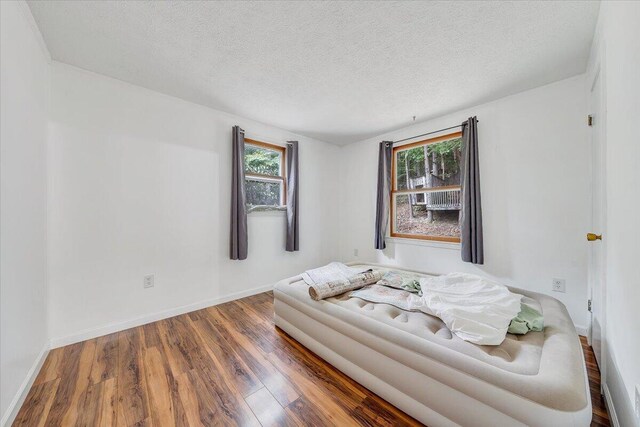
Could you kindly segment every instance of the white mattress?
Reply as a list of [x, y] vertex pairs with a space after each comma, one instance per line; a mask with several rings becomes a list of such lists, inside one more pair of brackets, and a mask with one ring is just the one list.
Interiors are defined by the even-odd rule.
[[[317, 352], [325, 351], [327, 360], [332, 363], [342, 358], [360, 368], [368, 362], [357, 354], [348, 355], [349, 351], [344, 346], [345, 342], [359, 343], [370, 358], [374, 353], [382, 357], [377, 364], [372, 364], [364, 371], [374, 379], [414, 400], [421, 395], [420, 389], [407, 388], [392, 378], [383, 379], [392, 361], [399, 363], [402, 368], [435, 380], [483, 406], [479, 410], [489, 414], [496, 409], [493, 419], [506, 410], [509, 415], [505, 420], [535, 424], [532, 420], [562, 421], [566, 425], [579, 425], [590, 420], [591, 410], [588, 386], [580, 342], [567, 311], [562, 303], [551, 297], [518, 289], [511, 289], [522, 294], [542, 310], [545, 320], [545, 332], [531, 332], [523, 336], [507, 335], [507, 339], [499, 346], [480, 346], [464, 341], [452, 334], [438, 318], [417, 312], [406, 312], [389, 305], [372, 303], [344, 295], [321, 301], [313, 301], [308, 294], [308, 286], [297, 276], [277, 283], [274, 290], [276, 324], [296, 338], [317, 346]], [[425, 419], [411, 412], [410, 406], [415, 404], [398, 399], [397, 405], [422, 421], [437, 425], [456, 418], [455, 410], [441, 419], [432, 414]], [[433, 396], [425, 396], [418, 403], [428, 407]], [[449, 380], [461, 381], [463, 386], [450, 387]], [[387, 269], [379, 266], [362, 265], [363, 268]], [[528, 411], [537, 411], [541, 416], [527, 415]], [[438, 416], [447, 411], [439, 407]], [[351, 370], [346, 367], [338, 368], [344, 371]], [[492, 395], [501, 402], [492, 401]]]

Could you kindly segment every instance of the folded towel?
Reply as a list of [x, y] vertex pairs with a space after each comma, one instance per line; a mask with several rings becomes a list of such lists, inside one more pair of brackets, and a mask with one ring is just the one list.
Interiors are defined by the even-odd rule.
[[375, 283], [382, 278], [382, 273], [379, 271], [371, 271], [371, 270], [353, 276], [347, 279], [343, 279], [320, 284], [314, 284], [309, 287], [309, 293], [312, 299], [319, 300], [338, 295], [350, 291], [361, 288], [367, 285]]
[[515, 318], [511, 322], [507, 331], [512, 334], [525, 334], [530, 331], [534, 331], [541, 332], [544, 328], [544, 322], [543, 315], [538, 311], [523, 302], [521, 305], [521, 310]]
[[303, 280], [309, 285], [326, 283], [331, 281], [347, 279], [363, 271], [362, 269], [353, 268], [338, 262], [333, 262], [325, 266], [305, 271], [302, 275]]

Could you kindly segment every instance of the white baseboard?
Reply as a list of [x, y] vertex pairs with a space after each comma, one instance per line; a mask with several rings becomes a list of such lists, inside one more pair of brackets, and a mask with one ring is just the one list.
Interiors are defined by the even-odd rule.
[[274, 286], [271, 284], [231, 294], [226, 296], [198, 302], [138, 317], [125, 321], [113, 323], [98, 327], [87, 329], [70, 335], [51, 339], [51, 345], [52, 349], [68, 345], [120, 331], [139, 326], [156, 321], [198, 310], [204, 308], [224, 303], [271, 290]]
[[588, 328], [584, 326], [575, 324], [575, 328], [578, 334], [579, 335], [583, 336], [588, 337]]
[[603, 382], [602, 385], [604, 395], [607, 409], [608, 411], [610, 420], [613, 427], [620, 427], [620, 425], [616, 412], [607, 384]]
[[0, 424], [2, 426], [8, 426], [13, 423], [33, 384], [49, 352], [49, 345], [47, 342], [44, 346], [28, 372], [23, 382], [2, 417]]

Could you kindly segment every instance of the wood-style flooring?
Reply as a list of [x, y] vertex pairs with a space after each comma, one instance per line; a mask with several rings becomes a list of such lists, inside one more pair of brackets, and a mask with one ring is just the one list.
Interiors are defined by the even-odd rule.
[[583, 351], [585, 359], [589, 382], [592, 404], [592, 419], [591, 426], [610, 426], [610, 422], [607, 410], [605, 404], [604, 396], [600, 394], [601, 385], [600, 372], [592, 348], [588, 345], [586, 337], [580, 336]]
[[[202, 425], [283, 426], [361, 425], [368, 426], [410, 426], [421, 424], [347, 377], [309, 351], [273, 324], [273, 294], [268, 292], [52, 350], [49, 354], [13, 424], [19, 426], [198, 426]], [[599, 393], [599, 374], [590, 348], [583, 342], [593, 398], [594, 425], [609, 425], [607, 413]]]

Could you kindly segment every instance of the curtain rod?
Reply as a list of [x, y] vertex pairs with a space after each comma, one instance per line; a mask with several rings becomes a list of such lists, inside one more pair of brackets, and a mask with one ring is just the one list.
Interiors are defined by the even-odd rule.
[[[440, 132], [457, 128], [461, 127], [467, 123], [465, 121], [465, 123], [458, 125], [445, 128], [414, 136], [395, 141], [392, 142], [395, 144], [401, 142], [402, 142], [416, 138], [425, 136]], [[479, 122], [479, 120], [476, 121]]]

